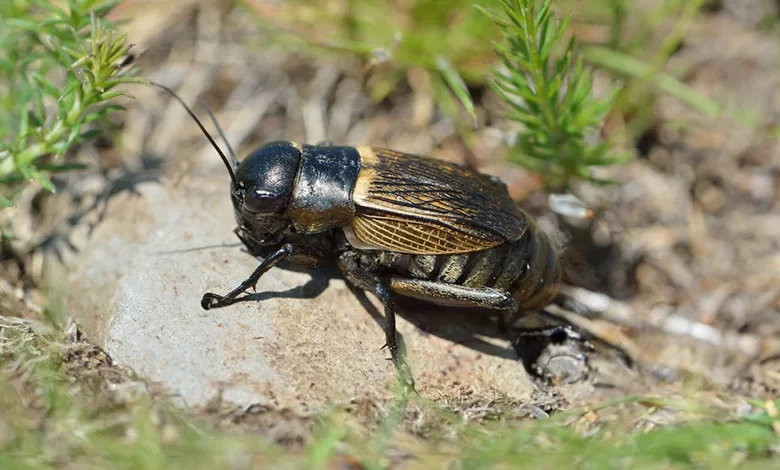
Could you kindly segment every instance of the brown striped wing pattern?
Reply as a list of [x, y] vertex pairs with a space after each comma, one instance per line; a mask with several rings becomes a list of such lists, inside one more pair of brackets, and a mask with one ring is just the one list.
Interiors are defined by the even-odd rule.
[[524, 214], [509, 196], [505, 186], [489, 177], [459, 165], [430, 158], [370, 147], [357, 147], [361, 157], [361, 169], [352, 195], [358, 212], [351, 223], [351, 230], [362, 243], [376, 248], [415, 254], [449, 254], [479, 251], [519, 239], [527, 229], [527, 222]]

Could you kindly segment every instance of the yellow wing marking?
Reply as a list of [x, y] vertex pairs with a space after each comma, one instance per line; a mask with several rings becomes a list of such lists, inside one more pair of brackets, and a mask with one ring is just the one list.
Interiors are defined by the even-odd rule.
[[367, 245], [381, 249], [410, 254], [431, 254], [438, 255], [464, 253], [484, 250], [501, 244], [502, 240], [487, 240], [448, 228], [435, 223], [406, 219], [383, 215], [369, 215], [363, 214], [353, 218], [351, 224], [352, 231], [359, 240]]

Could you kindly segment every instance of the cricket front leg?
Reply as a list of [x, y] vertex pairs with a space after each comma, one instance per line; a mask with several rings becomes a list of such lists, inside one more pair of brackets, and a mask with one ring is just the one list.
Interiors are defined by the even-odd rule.
[[206, 293], [201, 300], [201, 305], [203, 309], [208, 310], [214, 308], [229, 306], [237, 301], [237, 297], [246, 291], [250, 288], [254, 288], [261, 276], [277, 264], [285, 259], [301, 257], [315, 260], [319, 257], [319, 253], [317, 253], [308, 248], [296, 246], [292, 244], [288, 243], [283, 245], [277, 250], [266, 257], [247, 279], [234, 289], [225, 295], [221, 295], [213, 293]]

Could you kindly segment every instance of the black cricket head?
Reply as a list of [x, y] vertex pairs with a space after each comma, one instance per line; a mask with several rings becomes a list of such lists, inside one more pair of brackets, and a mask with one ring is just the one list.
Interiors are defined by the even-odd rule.
[[235, 172], [236, 177], [232, 189], [232, 199], [237, 220], [244, 236], [258, 245], [272, 245], [280, 242], [284, 232], [290, 225], [290, 219], [285, 212], [291, 199], [301, 153], [300, 147], [290, 141], [274, 141], [266, 144], [248, 155], [238, 166]]
[[301, 154], [301, 148], [294, 143], [283, 141], [270, 142], [249, 154], [241, 163], [238, 162], [218, 123], [210, 111], [206, 109], [230, 151], [231, 159], [225, 155], [194, 113], [178, 95], [170, 89], [154, 82], [149, 83], [166, 91], [182, 104], [220, 156], [227, 170], [231, 180], [231, 198], [239, 228], [239, 236], [251, 252], [257, 251], [261, 247], [277, 244], [281, 241], [284, 232], [290, 225], [290, 220], [286, 213], [287, 206], [290, 200]]

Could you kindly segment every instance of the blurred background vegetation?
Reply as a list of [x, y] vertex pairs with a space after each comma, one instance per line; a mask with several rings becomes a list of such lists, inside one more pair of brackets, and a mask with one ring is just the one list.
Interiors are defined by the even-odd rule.
[[[270, 9], [262, 2], [245, 2], [265, 26], [277, 32], [277, 43], [294, 50], [315, 53], [323, 51], [356, 54], [364, 60], [368, 87], [374, 99], [380, 100], [392, 91], [404, 77], [421, 83], [416, 88], [432, 94], [443, 111], [467, 138], [474, 115], [469, 89], [483, 87], [495, 78], [494, 68], [501, 63], [513, 70], [515, 79], [527, 82], [521, 87], [533, 92], [535, 85], [547, 86], [538, 96], [557, 108], [561, 116], [573, 111], [573, 104], [562, 99], [567, 82], [591, 81], [592, 70], [606, 72], [611, 82], [623, 85], [618, 89], [596, 90], [596, 97], [590, 96], [591, 86], [584, 86], [587, 101], [604, 103], [590, 122], [569, 122], [577, 133], [602, 128], [602, 137], [620, 142], [625, 150], [650, 127], [654, 98], [664, 93], [674, 96], [710, 117], [718, 117], [722, 111], [718, 102], [698, 93], [679, 81], [684, 71], [667, 71], [666, 64], [681, 42], [696, 14], [712, 4], [703, 0], [674, 0], [651, 2], [620, 0], [537, 2], [517, 1], [412, 0], [395, 2], [348, 1], [338, 2], [291, 2]], [[571, 176], [588, 177], [584, 169], [592, 163], [607, 164], [622, 161], [606, 159], [607, 149], [581, 142], [572, 147], [572, 141], [584, 137], [569, 135], [564, 139], [554, 137], [566, 124], [559, 121], [555, 127], [539, 128], [515, 113], [509, 117], [516, 121], [524, 139], [515, 139], [508, 159], [543, 173], [553, 188], [566, 187]], [[536, 49], [548, 32], [555, 46], [533, 61], [521, 63], [510, 56], [520, 53], [526, 45]], [[497, 27], [509, 13], [524, 18], [535, 15], [526, 12], [530, 7], [545, 13], [535, 17], [545, 22], [524, 30], [515, 25]], [[561, 163], [539, 166], [557, 159], [567, 159], [570, 168], [559, 175]], [[553, 142], [531, 148], [528, 139]], [[580, 55], [586, 67], [574, 70]], [[487, 9], [496, 11], [499, 15], [481, 14]], [[584, 146], [597, 154], [586, 156]], [[569, 61], [565, 65], [553, 63], [561, 59]], [[502, 61], [496, 53], [496, 45], [500, 48]]]
[[[293, 1], [214, 1], [220, 11], [239, 9], [242, 18], [261, 34], [240, 37], [243, 47], [289, 51], [304, 61], [341, 60], [357, 62], [362, 85], [376, 107], [394, 105], [393, 96], [413, 95], [445, 117], [462, 142], [465, 163], [480, 166], [467, 157], [478, 144], [477, 132], [487, 125], [501, 127], [501, 159], [532, 173], [546, 192], [563, 192], [583, 182], [608, 182], [599, 169], [624, 164], [642, 152], [643, 142], [655, 134], [654, 112], [659, 99], [671, 97], [707, 121], [733, 117], [733, 125], [752, 126], [771, 134], [771, 123], [756, 123], [748, 110], [735, 107], [728, 96], [701, 93], [686, 84], [693, 71], [689, 63], [673, 60], [699, 16], [724, 7], [719, 0], [536, 0], [301, 0]], [[478, 403], [479, 422], [422, 401], [406, 409], [408, 397], [401, 397], [366, 429], [353, 427], [341, 416], [312, 418], [316, 431], [300, 452], [290, 453], [250, 433], [226, 433], [212, 428], [213, 421], [234, 419], [219, 410], [198, 410], [205, 426], [166, 403], [162, 393], [117, 392], [118, 384], [133, 390], [142, 389], [135, 377], [127, 376], [72, 330], [37, 333], [25, 322], [5, 319], [18, 316], [27, 307], [16, 304], [0, 316], [0, 468], [77, 468], [68, 464], [81, 460], [85, 468], [102, 468], [120, 462], [123, 468], [186, 468], [208, 459], [214, 468], [243, 468], [286, 459], [303, 468], [319, 468], [339, 453], [357, 456], [361, 464], [333, 468], [386, 467], [390, 437], [404, 421], [411, 431], [395, 444], [430, 466], [454, 460], [463, 468], [485, 468], [501, 464], [517, 468], [555, 467], [586, 457], [599, 468], [614, 466], [686, 468], [693, 466], [713, 468], [742, 464], [763, 468], [779, 453], [777, 400], [750, 401], [682, 391], [679, 401], [638, 396], [574, 411], [547, 421], [543, 409], [519, 412], [518, 403]], [[11, 207], [23, 190], [59, 190], [69, 181], [56, 174], [85, 169], [75, 151], [123, 122], [125, 98], [152, 72], [134, 67], [133, 37], [124, 36], [122, 22], [107, 19], [144, 8], [143, 0], [7, 0], [0, 5], [0, 204]], [[1, 229], [4, 239], [14, 236], [13, 223], [28, 206], [18, 204], [14, 212], [3, 208]], [[673, 284], [694, 257], [687, 253], [666, 261]], [[706, 185], [691, 176], [691, 194], [711, 194], [718, 178], [705, 174]], [[684, 245], [662, 228], [644, 235], [659, 244], [668, 239], [673, 251]], [[770, 13], [755, 20], [761, 30], [773, 34], [778, 15]], [[649, 416], [659, 410], [672, 410], [675, 418], [659, 424]], [[671, 173], [678, 171], [666, 153], [658, 166]], [[635, 217], [643, 221], [658, 214], [642, 207]], [[3, 260], [16, 256], [3, 241]], [[593, 256], [602, 259], [612, 254], [594, 248]], [[444, 450], [434, 448], [443, 441], [457, 444]], [[654, 284], [663, 275], [643, 272]], [[689, 285], [679, 281], [675, 287], [688, 293]], [[742, 246], [743, 234], [728, 243]], [[649, 432], [670, 423], [681, 426]], [[689, 125], [681, 120], [670, 127]]]
[[[589, 167], [620, 163], [631, 156], [633, 142], [649, 128], [654, 99], [660, 94], [669, 93], [713, 118], [721, 112], [720, 104], [686, 87], [677, 77], [685, 72], [666, 70], [666, 63], [677, 48], [696, 14], [712, 4], [703, 0], [670, 0], [658, 2], [607, 0], [587, 2], [435, 0], [381, 1], [313, 1], [271, 2], [248, 0], [238, 3], [273, 37], [271, 45], [315, 57], [322, 54], [351, 55], [362, 60], [365, 84], [372, 98], [379, 103], [406, 81], [416, 93], [429, 94], [468, 144], [479, 121], [471, 93], [493, 83], [511, 110], [505, 115], [516, 125], [507, 128], [508, 159], [542, 175], [546, 185], [553, 190], [565, 189], [573, 178], [593, 179]], [[134, 80], [124, 61], [130, 53], [126, 38], [114, 32], [104, 18], [117, 1], [73, 0], [62, 2], [18, 0], [4, 3], [0, 14], [4, 24], [0, 46], [0, 67], [4, 89], [0, 182], [6, 189], [0, 195], [0, 204], [8, 206], [20, 181], [36, 181], [49, 191], [55, 189], [47, 174], [80, 167], [62, 162], [62, 155], [73, 146], [97, 135], [101, 128], [90, 124], [122, 106], [107, 103], [121, 93], [115, 87]], [[607, 82], [593, 91], [594, 72], [608, 73]]]

